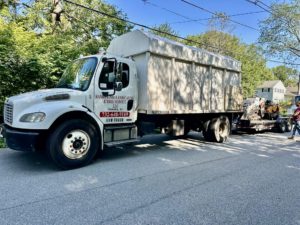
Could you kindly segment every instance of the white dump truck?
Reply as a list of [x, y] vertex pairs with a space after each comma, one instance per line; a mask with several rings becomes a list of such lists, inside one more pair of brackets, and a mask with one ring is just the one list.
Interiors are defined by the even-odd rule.
[[200, 49], [184, 45], [146, 32], [137, 30], [125, 34], [114, 39], [107, 50], [95, 55], [83, 57], [72, 62], [66, 69], [56, 88], [44, 90], [40, 90], [11, 97], [6, 100], [4, 108], [4, 135], [7, 144], [10, 149], [29, 151], [45, 149], [50, 157], [59, 167], [66, 168], [80, 167], [91, 162], [94, 156], [106, 146], [118, 145], [137, 141], [140, 136], [159, 130], [173, 136], [184, 136], [191, 130], [202, 132], [206, 141], [222, 142], [227, 139], [231, 128], [231, 121], [242, 114], [241, 67], [241, 63], [229, 57], [216, 54]]

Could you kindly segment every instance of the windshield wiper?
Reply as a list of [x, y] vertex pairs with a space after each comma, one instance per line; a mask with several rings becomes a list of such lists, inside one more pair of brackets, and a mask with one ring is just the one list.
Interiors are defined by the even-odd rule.
[[62, 85], [58, 85], [54, 88], [62, 88], [75, 89], [79, 89], [81, 88], [77, 88], [70, 84], [60, 84]]

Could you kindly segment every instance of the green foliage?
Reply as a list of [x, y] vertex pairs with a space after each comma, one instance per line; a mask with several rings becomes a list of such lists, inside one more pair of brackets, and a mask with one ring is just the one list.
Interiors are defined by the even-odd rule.
[[0, 149], [3, 148], [7, 147], [6, 146], [6, 145], [3, 138], [0, 138]]
[[256, 87], [263, 81], [274, 79], [271, 70], [266, 67], [266, 62], [260, 52], [260, 49], [253, 45], [248, 45], [243, 43], [236, 37], [229, 34], [217, 31], [210, 31], [203, 34], [191, 36], [186, 37], [190, 40], [196, 41], [192, 42], [186, 41], [187, 44], [195, 45], [195, 42], [200, 43], [196, 46], [213, 52], [225, 55], [230, 56], [242, 62], [242, 81], [243, 91], [244, 97], [250, 97], [254, 96]]
[[297, 84], [298, 80], [298, 71], [295, 69], [284, 66], [278, 66], [273, 68], [272, 67], [272, 71], [275, 77], [283, 82], [286, 87], [289, 86], [294, 86]]
[[279, 103], [280, 109], [280, 115], [283, 116], [287, 116], [288, 112], [288, 110], [292, 105], [292, 100], [284, 100], [286, 101], [282, 101]]
[[[132, 27], [125, 22], [103, 16], [69, 4], [64, 3], [64, 10], [61, 15], [60, 22], [53, 22], [53, 1], [43, 0], [38, 1], [28, 1], [27, 4], [18, 4], [18, 10], [15, 10], [16, 5], [16, 1], [6, 1], [0, 5], [0, 117], [2, 114], [2, 109], [5, 98], [17, 94], [42, 88], [51, 88], [57, 83], [68, 63], [81, 55], [96, 54], [100, 47], [107, 47], [110, 41], [115, 37], [129, 31]], [[73, 1], [121, 18], [127, 18], [124, 14], [113, 6], [105, 3], [99, 0], [75, 0]]]
[[33, 48], [32, 43], [36, 41], [36, 37], [34, 33], [26, 31], [15, 22], [11, 22], [7, 24], [2, 20], [0, 18], [0, 104], [2, 107], [5, 97], [13, 95], [22, 92], [35, 89], [42, 87], [41, 84], [45, 84], [44, 80], [48, 77], [44, 77], [42, 73], [44, 69], [42, 64], [41, 66], [36, 55], [32, 52], [26, 51]]
[[259, 41], [264, 46], [265, 52], [272, 56], [280, 57], [284, 60], [291, 62], [295, 62], [299, 63], [300, 55], [300, 0], [292, 0], [288, 3], [277, 3], [272, 5], [272, 14], [265, 20], [261, 22], [260, 27], [261, 33]]
[[[112, 18], [106, 17], [83, 8], [65, 2], [63, 6], [63, 11], [61, 14], [59, 23], [55, 23], [52, 16], [53, 8], [52, 1], [46, 0], [35, 1], [35, 2], [28, 10], [25, 20], [26, 28], [47, 34], [62, 34], [65, 36], [71, 36], [79, 46], [84, 45], [89, 52], [96, 53], [100, 47], [107, 47], [112, 38], [122, 34], [130, 30], [133, 27], [122, 21]], [[98, 0], [74, 0], [73, 2], [88, 6], [90, 8], [121, 18], [126, 19], [122, 12], [116, 9], [115, 7]], [[85, 46], [86, 44], [90, 47]]]
[[3, 10], [5, 8], [8, 13], [6, 16], [11, 17], [9, 18], [16, 17], [17, 13], [17, 10], [18, 0], [1, 0], [0, 3], [0, 10]]

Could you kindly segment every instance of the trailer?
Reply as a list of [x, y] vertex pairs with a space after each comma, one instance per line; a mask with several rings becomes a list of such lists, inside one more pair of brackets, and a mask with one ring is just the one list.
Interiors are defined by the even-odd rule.
[[261, 131], [276, 131], [281, 133], [286, 132], [290, 132], [292, 128], [292, 124], [291, 121], [290, 116], [280, 116], [280, 108], [278, 104], [274, 104], [271, 102], [261, 98], [256, 97], [254, 98], [249, 98], [244, 101], [243, 106], [244, 112], [242, 116], [236, 121], [235, 130], [236, 131], [256, 132]]
[[4, 134], [8, 147], [12, 149], [26, 151], [45, 149], [50, 158], [61, 168], [73, 168], [89, 164], [97, 152], [108, 146], [135, 142], [143, 136], [158, 130], [169, 135], [184, 137], [191, 130], [202, 132], [206, 141], [223, 142], [227, 140], [231, 129], [231, 122], [242, 115], [241, 63], [231, 58], [179, 43], [142, 31], [137, 30], [120, 36], [113, 39], [107, 51], [102, 51], [98, 54], [77, 59], [68, 66], [56, 88], [31, 92], [8, 98], [5, 103], [4, 112]]

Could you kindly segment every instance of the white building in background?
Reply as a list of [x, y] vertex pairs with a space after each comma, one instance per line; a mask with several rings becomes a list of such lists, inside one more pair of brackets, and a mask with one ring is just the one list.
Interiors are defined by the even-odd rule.
[[259, 97], [264, 98], [267, 100], [269, 100], [275, 103], [277, 103], [284, 100], [285, 99], [285, 95], [286, 89], [282, 81], [278, 80], [275, 80], [271, 81], [266, 81], [261, 85], [257, 87], [256, 92], [256, 96]]

